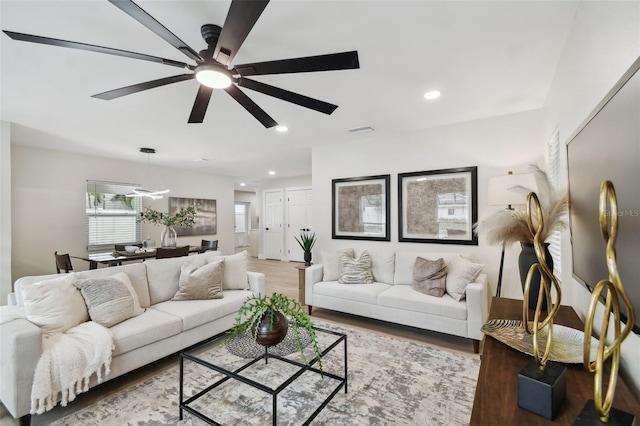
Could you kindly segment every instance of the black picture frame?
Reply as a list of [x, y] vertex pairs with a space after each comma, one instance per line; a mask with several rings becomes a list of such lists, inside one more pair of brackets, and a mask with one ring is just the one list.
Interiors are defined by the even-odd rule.
[[390, 241], [390, 175], [382, 175], [336, 179], [332, 179], [332, 239]]
[[408, 242], [449, 244], [478, 245], [478, 239], [473, 230], [473, 224], [477, 222], [477, 166], [405, 173], [398, 174], [398, 218], [399, 242]]

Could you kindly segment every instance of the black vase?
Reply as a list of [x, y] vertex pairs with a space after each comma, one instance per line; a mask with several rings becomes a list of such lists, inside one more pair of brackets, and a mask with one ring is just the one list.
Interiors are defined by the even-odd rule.
[[286, 317], [281, 313], [277, 311], [273, 312], [273, 323], [271, 320], [272, 313], [271, 309], [267, 309], [261, 319], [256, 336], [256, 342], [263, 346], [269, 347], [278, 344], [286, 337], [288, 329], [288, 322]]
[[310, 266], [311, 264], [312, 257], [312, 253], [310, 252], [304, 252], [304, 256], [305, 266]]
[[[527, 275], [530, 268], [533, 264], [538, 263], [538, 261], [533, 244], [520, 242], [522, 250], [518, 258], [520, 276], [523, 293], [524, 291]], [[536, 269], [532, 276], [530, 287], [528, 305], [530, 309], [536, 309], [536, 308], [540, 286], [541, 276], [539, 270]], [[552, 272], [553, 270], [553, 259], [548, 249], [549, 243], [544, 243], [545, 249], [545, 253], [547, 261], [547, 265]], [[542, 310], [547, 310], [546, 298], [542, 305]]]

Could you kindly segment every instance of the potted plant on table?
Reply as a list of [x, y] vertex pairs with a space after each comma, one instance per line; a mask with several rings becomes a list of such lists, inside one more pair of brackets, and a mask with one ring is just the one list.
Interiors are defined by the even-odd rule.
[[140, 213], [140, 221], [157, 225], [161, 224], [165, 226], [161, 234], [161, 247], [176, 247], [177, 233], [174, 226], [184, 227], [189, 228], [194, 226], [195, 220], [196, 210], [194, 206], [180, 209], [179, 211], [174, 214], [157, 211], [148, 207], [146, 207], [144, 211]]
[[317, 240], [315, 234], [316, 233], [311, 233], [304, 231], [300, 234], [300, 238], [293, 236], [298, 243], [302, 249], [304, 253], [305, 266], [311, 266], [312, 253], [311, 252]]
[[[533, 264], [538, 262], [533, 245], [534, 234], [529, 229], [526, 210], [504, 209], [495, 212], [484, 219], [474, 224], [474, 231], [478, 234], [484, 234], [489, 244], [509, 246], [516, 242], [520, 243], [522, 250], [519, 256], [519, 266], [521, 282], [523, 289], [528, 271]], [[546, 173], [536, 166], [532, 166], [532, 172], [535, 177], [537, 188], [536, 194], [539, 200], [544, 224], [541, 240], [546, 242], [553, 232], [567, 226], [566, 217], [568, 209], [568, 197], [567, 192], [553, 189]], [[535, 309], [540, 281], [540, 273], [536, 272], [532, 278], [529, 306]], [[545, 243], [547, 265], [553, 271], [553, 259], [548, 250], [549, 243]], [[513, 191], [519, 192], [526, 198], [529, 192], [527, 188], [517, 187]], [[533, 211], [533, 224], [536, 229], [539, 225], [540, 219]]]
[[308, 365], [309, 363], [304, 353], [304, 346], [301, 335], [301, 328], [307, 332], [311, 341], [318, 363], [318, 367], [322, 372], [322, 355], [311, 319], [298, 302], [281, 294], [275, 293], [269, 296], [256, 295], [248, 297], [239, 311], [233, 327], [229, 332], [228, 341], [248, 333], [259, 344], [266, 347], [274, 346], [282, 341], [287, 335], [289, 326], [291, 326], [296, 344], [304, 362]]

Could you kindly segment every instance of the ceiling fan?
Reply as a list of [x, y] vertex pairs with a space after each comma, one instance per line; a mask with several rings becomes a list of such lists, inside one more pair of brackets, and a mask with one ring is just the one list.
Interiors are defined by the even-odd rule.
[[88, 44], [8, 31], [2, 31], [15, 40], [90, 51], [149, 61], [190, 70], [192, 73], [176, 75], [119, 88], [91, 96], [106, 101], [146, 90], [195, 78], [200, 84], [188, 123], [202, 123], [214, 89], [223, 89], [268, 129], [279, 124], [238, 88], [243, 87], [326, 114], [331, 114], [338, 106], [247, 78], [246, 76], [354, 69], [360, 68], [357, 51], [244, 64], [232, 66], [232, 61], [249, 33], [268, 4], [270, 0], [232, 0], [223, 28], [212, 24], [206, 24], [201, 27], [201, 34], [208, 47], [200, 52], [195, 51], [131, 0], [107, 0], [152, 31], [194, 61], [196, 65], [139, 53]]

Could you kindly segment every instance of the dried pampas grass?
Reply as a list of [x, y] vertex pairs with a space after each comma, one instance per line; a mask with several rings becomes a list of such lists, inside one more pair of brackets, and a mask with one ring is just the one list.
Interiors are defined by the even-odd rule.
[[[474, 224], [474, 232], [478, 235], [483, 234], [491, 245], [503, 245], [508, 246], [516, 242], [533, 243], [534, 234], [529, 230], [526, 211], [510, 210], [505, 209], [496, 212], [484, 219]], [[564, 191], [558, 191], [553, 189], [545, 172], [533, 164], [530, 170], [535, 176], [538, 189], [536, 193], [540, 203], [544, 221], [544, 228], [541, 235], [541, 240], [546, 241], [553, 231], [567, 227], [566, 217], [568, 209], [568, 194]], [[540, 221], [535, 211], [532, 220], [535, 228], [538, 228]], [[529, 191], [525, 188], [520, 187], [512, 190], [521, 192], [526, 197]]]

